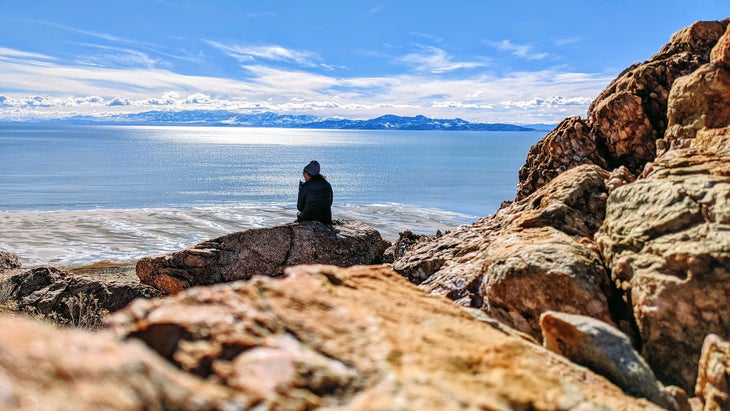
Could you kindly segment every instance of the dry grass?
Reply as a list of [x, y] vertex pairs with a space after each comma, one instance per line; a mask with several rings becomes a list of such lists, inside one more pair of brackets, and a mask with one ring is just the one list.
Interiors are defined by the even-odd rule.
[[15, 315], [23, 315], [33, 319], [54, 325], [64, 327], [68, 327], [93, 331], [100, 329], [103, 323], [103, 319], [109, 312], [105, 309], [99, 307], [98, 303], [98, 299], [90, 295], [81, 293], [73, 296], [64, 298], [62, 302], [68, 309], [68, 317], [56, 311], [46, 312], [42, 312], [36, 307], [32, 306], [28, 306], [21, 308], [13, 292], [13, 285], [7, 281], [0, 284], [0, 313]]

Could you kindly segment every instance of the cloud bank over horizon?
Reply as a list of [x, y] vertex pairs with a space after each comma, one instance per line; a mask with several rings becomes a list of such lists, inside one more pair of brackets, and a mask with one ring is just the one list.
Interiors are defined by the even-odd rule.
[[[698, 0], [705, 7], [653, 9], [652, 1], [635, 7], [629, 13], [619, 4], [594, 4], [591, 13], [603, 16], [604, 25], [585, 19], [585, 7], [557, 7], [542, 2], [525, 0], [516, 5], [456, 1], [450, 8], [415, 7], [409, 2], [384, 1], [377, 5], [344, 4], [336, 10], [293, 2], [256, 5], [218, 0], [193, 5], [135, 0], [100, 5], [90, 0], [72, 2], [52, 2], [39, 9], [22, 2], [3, 2], [0, 27], [0, 120], [47, 119], [79, 115], [103, 115], [162, 110], [226, 110], [243, 113], [270, 111], [279, 114], [305, 114], [325, 118], [367, 119], [389, 114], [449, 119], [456, 118], [483, 123], [556, 123], [569, 116], [585, 116], [590, 103], [625, 67], [658, 51], [674, 32], [696, 19], [723, 9], [722, 1]], [[646, 8], [657, 14], [656, 22], [644, 19]]]
[[[477, 63], [455, 62], [442, 50], [428, 49], [424, 55], [407, 54], [403, 60], [418, 66], [416, 72], [380, 77], [345, 77], [307, 71], [316, 57], [308, 52], [283, 49], [279, 46], [244, 49], [216, 44], [216, 48], [236, 51], [231, 58], [253, 64], [240, 66], [248, 72], [248, 78], [232, 78], [181, 74], [157, 67], [126, 69], [78, 64], [59, 64], [54, 57], [6, 48], [0, 49], [0, 71], [11, 74], [0, 78], [0, 119], [51, 118], [82, 114], [88, 115], [155, 110], [227, 110], [245, 112], [270, 111], [283, 114], [310, 114], [322, 117], [371, 118], [385, 114], [418, 115], [441, 118], [463, 118], [469, 121], [529, 123], [536, 122], [556, 122], [567, 116], [584, 115], [590, 101], [612, 78], [604, 74], [568, 73], [551, 70], [512, 73], [509, 77], [496, 77], [477, 73], [457, 79], [432, 74], [480, 67]], [[279, 68], [262, 64], [259, 59], [294, 63], [296, 68]]]

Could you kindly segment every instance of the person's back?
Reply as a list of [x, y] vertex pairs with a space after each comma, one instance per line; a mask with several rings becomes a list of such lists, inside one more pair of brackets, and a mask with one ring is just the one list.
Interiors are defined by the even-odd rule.
[[297, 206], [299, 211], [297, 221], [319, 221], [326, 224], [332, 224], [331, 206], [333, 202], [333, 192], [330, 183], [326, 180], [326, 176], [319, 174], [320, 168], [318, 162], [312, 160], [304, 169], [303, 174], [306, 182], [300, 182]]

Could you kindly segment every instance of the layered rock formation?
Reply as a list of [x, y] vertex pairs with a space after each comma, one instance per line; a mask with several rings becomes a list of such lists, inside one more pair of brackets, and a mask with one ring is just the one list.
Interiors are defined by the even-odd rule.
[[516, 201], [491, 216], [433, 239], [422, 239], [395, 261], [392, 267], [430, 293], [446, 296], [461, 304], [472, 306], [540, 340], [539, 316], [548, 310], [591, 316], [618, 327], [627, 334], [664, 385], [676, 384], [689, 393], [693, 393], [702, 342], [709, 332], [727, 338], [730, 334], [730, 173], [730, 121], [729, 21], [697, 23], [675, 34], [670, 43], [648, 61], [625, 70], [592, 104], [587, 119], [568, 118], [531, 149], [521, 173]]
[[252, 229], [227, 235], [201, 243], [193, 247], [169, 254], [144, 258], [138, 261], [136, 271], [142, 283], [151, 285], [166, 293], [172, 294], [189, 287], [199, 285], [208, 285], [250, 278], [255, 275], [281, 276], [286, 266], [317, 263], [344, 266], [381, 263], [384, 250], [391, 244], [384, 241], [377, 230], [359, 222], [350, 220], [337, 220], [331, 227], [318, 222], [292, 223], [268, 228]]

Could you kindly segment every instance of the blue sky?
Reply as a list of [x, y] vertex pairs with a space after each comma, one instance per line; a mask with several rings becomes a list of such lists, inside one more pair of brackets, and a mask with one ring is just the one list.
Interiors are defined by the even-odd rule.
[[599, 1], [468, 1], [297, 1], [49, 0], [0, 0], [0, 120], [159, 110], [223, 109], [241, 112], [268, 111], [291, 114], [310, 114], [323, 117], [370, 118], [385, 114], [455, 118], [481, 122], [554, 123], [572, 115], [585, 116], [589, 102], [625, 68], [656, 53], [676, 31], [698, 20], [721, 20], [730, 16], [730, 4], [727, 0]]

